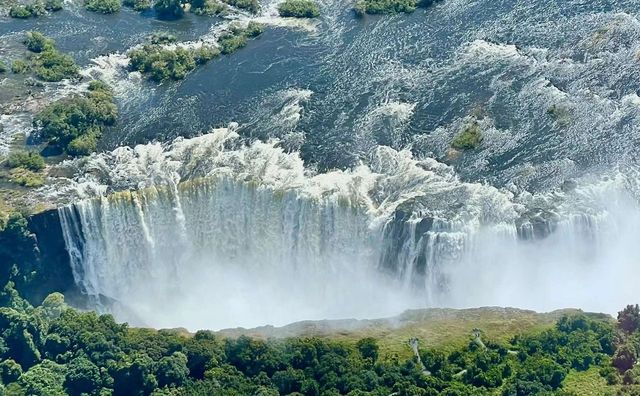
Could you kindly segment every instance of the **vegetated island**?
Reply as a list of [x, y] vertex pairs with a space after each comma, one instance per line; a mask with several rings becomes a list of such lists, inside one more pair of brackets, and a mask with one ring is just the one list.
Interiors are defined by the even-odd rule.
[[14, 4], [9, 7], [9, 16], [13, 18], [24, 19], [34, 17], [36, 18], [45, 15], [50, 12], [55, 12], [63, 9], [63, 0], [36, 0], [26, 3]]
[[278, 5], [278, 9], [279, 15], [283, 17], [306, 18], [315, 18], [320, 15], [320, 11], [318, 5], [314, 1], [310, 0], [286, 0]]
[[16, 74], [23, 74], [32, 73], [37, 79], [48, 82], [56, 82], [77, 77], [79, 70], [74, 60], [70, 55], [62, 53], [56, 49], [54, 41], [39, 32], [34, 31], [26, 33], [24, 43], [28, 51], [26, 59], [16, 59], [11, 62], [11, 71]]
[[354, 9], [357, 15], [362, 16], [366, 14], [384, 14], [407, 13], [413, 12], [418, 8], [425, 8], [430, 6], [439, 0], [357, 0], [355, 4]]
[[198, 65], [202, 65], [222, 54], [228, 55], [247, 45], [249, 39], [257, 37], [265, 31], [262, 25], [251, 21], [245, 28], [238, 25], [231, 26], [229, 30], [221, 35], [218, 40], [218, 47], [210, 45], [203, 45], [195, 47], [177, 46], [166, 47], [167, 42], [171, 42], [175, 38], [168, 37], [163, 41], [154, 40], [140, 48], [129, 51], [127, 55], [130, 59], [129, 67], [131, 71], [138, 71], [151, 80], [158, 82], [169, 80], [179, 80], [185, 78], [187, 74], [195, 69]]

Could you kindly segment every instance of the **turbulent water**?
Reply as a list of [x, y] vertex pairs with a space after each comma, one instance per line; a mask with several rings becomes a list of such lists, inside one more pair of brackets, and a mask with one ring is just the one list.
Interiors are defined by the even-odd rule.
[[[220, 327], [287, 323], [293, 320], [391, 315], [409, 307], [507, 305], [545, 310], [570, 306], [610, 312], [638, 298], [633, 282], [640, 273], [636, 239], [640, 232], [640, 179], [637, 160], [640, 149], [640, 0], [594, 1], [447, 0], [409, 15], [355, 18], [348, 2], [321, 0], [321, 20], [301, 23], [276, 17], [277, 1], [264, 1], [258, 20], [270, 26], [262, 37], [234, 55], [215, 60], [178, 83], [155, 86], [126, 71], [125, 51], [158, 27], [176, 33], [184, 46], [212, 43], [230, 21], [189, 16], [181, 22], [160, 22], [128, 12], [110, 18], [109, 31], [95, 38], [90, 27], [98, 17], [73, 8], [62, 18], [34, 22], [84, 64], [83, 75], [103, 78], [115, 87], [122, 118], [103, 138], [103, 153], [63, 164], [55, 172], [70, 179], [43, 190], [53, 200], [76, 202], [59, 210], [76, 281], [100, 309], [111, 310], [124, 319], [155, 326]], [[478, 123], [484, 137], [479, 149], [459, 154], [448, 150], [453, 137], [470, 122]], [[0, 33], [11, 51], [23, 32], [13, 24], [0, 25]], [[64, 83], [50, 89], [53, 97], [83, 88]], [[2, 118], [8, 126], [27, 118]], [[234, 123], [231, 128], [210, 130]]]
[[177, 140], [170, 145], [153, 144], [121, 149], [67, 165], [90, 171], [72, 185], [78, 192], [91, 195], [113, 189], [124, 190], [98, 199], [87, 199], [59, 210], [77, 283], [97, 301], [111, 300], [110, 309], [131, 321], [159, 326], [218, 327], [281, 324], [311, 318], [369, 317], [391, 315], [409, 307], [503, 305], [548, 309], [573, 305], [609, 312], [635, 296], [636, 255], [632, 254], [640, 222], [635, 185], [621, 172], [594, 180], [583, 180], [569, 191], [533, 195], [459, 181], [453, 169], [431, 159], [415, 160], [409, 152], [380, 147], [371, 154], [370, 163], [347, 171], [310, 174], [297, 153], [288, 154], [275, 144], [256, 142], [246, 147], [233, 129], [221, 129], [198, 138]]

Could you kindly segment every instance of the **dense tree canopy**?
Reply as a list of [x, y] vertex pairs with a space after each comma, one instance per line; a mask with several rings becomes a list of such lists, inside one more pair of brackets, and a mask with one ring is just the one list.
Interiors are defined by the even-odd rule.
[[77, 311], [68, 307], [60, 293], [52, 294], [36, 309], [21, 298], [10, 282], [0, 294], [0, 378], [6, 391], [18, 395], [203, 395], [442, 395], [564, 395], [563, 384], [569, 373], [599, 367], [602, 376], [614, 383], [621, 377], [630, 384], [623, 389], [631, 389], [640, 378], [634, 370], [635, 354], [631, 354], [623, 376], [611, 364], [613, 355], [629, 355], [628, 346], [637, 347], [636, 336], [617, 329], [607, 318], [580, 314], [562, 317], [553, 328], [517, 336], [509, 344], [499, 344], [487, 339], [476, 343], [477, 335], [470, 336], [467, 346], [450, 349], [424, 349], [419, 352], [423, 366], [415, 359], [381, 354], [377, 339], [372, 338], [350, 341], [338, 341], [322, 338], [294, 338], [282, 340], [265, 340], [246, 337], [222, 338], [209, 331], [200, 331], [192, 335], [175, 330], [136, 329], [115, 322], [111, 316]]

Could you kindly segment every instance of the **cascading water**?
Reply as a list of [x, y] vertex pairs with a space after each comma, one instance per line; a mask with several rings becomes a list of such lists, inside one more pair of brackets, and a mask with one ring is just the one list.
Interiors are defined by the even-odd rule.
[[[167, 147], [155, 144], [123, 149], [64, 164], [68, 167], [83, 167], [82, 177], [70, 185], [78, 191], [124, 190], [99, 197], [85, 199], [58, 210], [77, 284], [97, 301], [112, 301], [106, 308], [121, 318], [148, 325], [220, 328], [241, 325], [280, 324], [311, 318], [373, 317], [395, 314], [409, 307], [503, 305], [550, 309], [574, 304], [583, 308], [610, 311], [632, 298], [633, 285], [620, 279], [630, 279], [638, 273], [632, 256], [619, 253], [631, 250], [640, 225], [640, 211], [627, 178], [621, 175], [588, 182], [569, 191], [543, 195], [514, 194], [485, 185], [460, 182], [451, 168], [431, 160], [416, 161], [407, 153], [381, 147], [372, 157], [369, 165], [345, 171], [309, 175], [298, 155], [285, 153], [275, 142], [244, 145], [233, 130], [222, 129], [194, 139], [179, 139]], [[553, 215], [546, 219], [547, 234], [531, 231], [537, 226], [532, 207]], [[601, 284], [608, 295], [596, 294], [593, 285]], [[531, 239], [525, 235], [545, 236]]]
[[[639, 43], [638, 0], [492, 1], [446, 0], [409, 15], [354, 18], [349, 1], [319, 0], [321, 18], [303, 22], [277, 16], [278, 0], [262, 0], [259, 16], [239, 11], [230, 19], [268, 23], [265, 35], [231, 57], [223, 57], [194, 71], [183, 82], [154, 85], [127, 69], [126, 51], [141, 44], [157, 26], [133, 13], [120, 13], [118, 24], [108, 25], [102, 37], [95, 37], [96, 16], [70, 8], [64, 18], [52, 18], [43, 28], [64, 51], [69, 50], [83, 66], [82, 76], [102, 79], [114, 87], [120, 111], [119, 125], [103, 134], [101, 150], [157, 139], [191, 136], [234, 120], [243, 127], [220, 130], [194, 138], [120, 148], [62, 164], [49, 174], [61, 178], [33, 195], [45, 201], [65, 204], [59, 212], [76, 282], [99, 306], [137, 324], [215, 328], [238, 325], [281, 324], [300, 319], [384, 316], [412, 307], [443, 306], [513, 305], [543, 310], [571, 306], [611, 312], [635, 299], [633, 280], [638, 276], [635, 241], [640, 225], [637, 162], [640, 134], [640, 85], [637, 76]], [[185, 16], [185, 24], [163, 24], [185, 47], [213, 44], [231, 20]], [[472, 121], [484, 136], [480, 148], [462, 153], [450, 149], [453, 138]], [[16, 114], [1, 119], [0, 152], [29, 122], [16, 123]], [[64, 83], [45, 86], [50, 100], [86, 88], [87, 80], [83, 84]], [[22, 20], [18, 29], [0, 25], [0, 35], [22, 54]]]

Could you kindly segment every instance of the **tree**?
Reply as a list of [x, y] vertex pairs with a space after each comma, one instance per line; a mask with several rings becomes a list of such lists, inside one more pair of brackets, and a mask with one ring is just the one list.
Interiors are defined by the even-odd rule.
[[633, 305], [627, 305], [623, 310], [618, 312], [617, 320], [618, 322], [618, 327], [626, 333], [630, 334], [636, 331], [640, 326], [640, 306], [637, 304]]
[[40, 307], [46, 318], [46, 319], [50, 320], [57, 319], [61, 315], [64, 310], [68, 308], [64, 300], [64, 295], [60, 293], [56, 292], [48, 295], [45, 299]]
[[26, 33], [26, 37], [24, 43], [28, 50], [36, 53], [40, 53], [46, 50], [50, 50], [54, 48], [54, 42], [52, 39], [48, 38], [41, 33], [36, 31], [31, 31]]
[[637, 352], [635, 346], [630, 343], [626, 343], [618, 347], [613, 357], [613, 366], [617, 368], [622, 374], [633, 367], [637, 359]]
[[157, 0], [154, 4], [153, 8], [156, 12], [160, 18], [167, 19], [179, 19], [184, 15], [184, 11], [181, 0]]
[[37, 172], [45, 168], [45, 162], [42, 156], [37, 153], [18, 150], [10, 153], [7, 159], [7, 166], [11, 168], [16, 168], [20, 167], [26, 169]]
[[205, 371], [218, 364], [223, 356], [224, 352], [222, 343], [218, 340], [212, 332], [206, 331], [198, 331], [192, 339], [188, 340], [185, 344], [185, 352], [188, 360], [187, 365], [191, 376], [200, 379], [204, 377]]
[[362, 357], [366, 359], [371, 359], [374, 363], [378, 358], [378, 354], [379, 348], [375, 339], [370, 337], [361, 339], [357, 342], [356, 346]]
[[155, 365], [152, 359], [142, 353], [138, 353], [125, 361], [116, 363], [110, 370], [112, 376], [114, 380], [113, 389], [114, 387], [114, 396], [122, 396], [145, 395], [150, 393], [159, 385], [154, 374], [155, 369]]
[[63, 386], [65, 376], [66, 367], [49, 360], [44, 360], [43, 362], [31, 368], [19, 378], [19, 383], [29, 396], [66, 396]]
[[85, 8], [90, 11], [105, 14], [110, 14], [118, 12], [121, 8], [121, 4], [120, 0], [87, 0], [85, 3]]
[[101, 380], [100, 369], [88, 359], [84, 357], [80, 357], [72, 360], [68, 365], [68, 370], [66, 374], [64, 385], [65, 388], [70, 395], [77, 396], [84, 394], [89, 394], [100, 388], [101, 384]]
[[187, 366], [187, 357], [182, 352], [175, 352], [170, 356], [166, 356], [159, 360], [156, 375], [158, 380], [158, 384], [160, 387], [167, 386], [181, 386], [187, 381], [189, 374], [189, 370]]
[[278, 5], [278, 11], [280, 16], [285, 17], [308, 18], [314, 18], [319, 16], [320, 14], [318, 6], [311, 0], [286, 0]]
[[23, 373], [22, 368], [19, 364], [12, 359], [7, 359], [0, 362], [0, 383], [8, 384], [16, 381]]
[[103, 82], [92, 82], [89, 86], [89, 91], [84, 97], [78, 96], [57, 101], [49, 105], [36, 116], [34, 124], [39, 130], [41, 137], [51, 145], [65, 150], [72, 155], [86, 155], [95, 150], [98, 139], [101, 135], [104, 128], [114, 124], [117, 116], [117, 107], [114, 102], [112, 91]]

